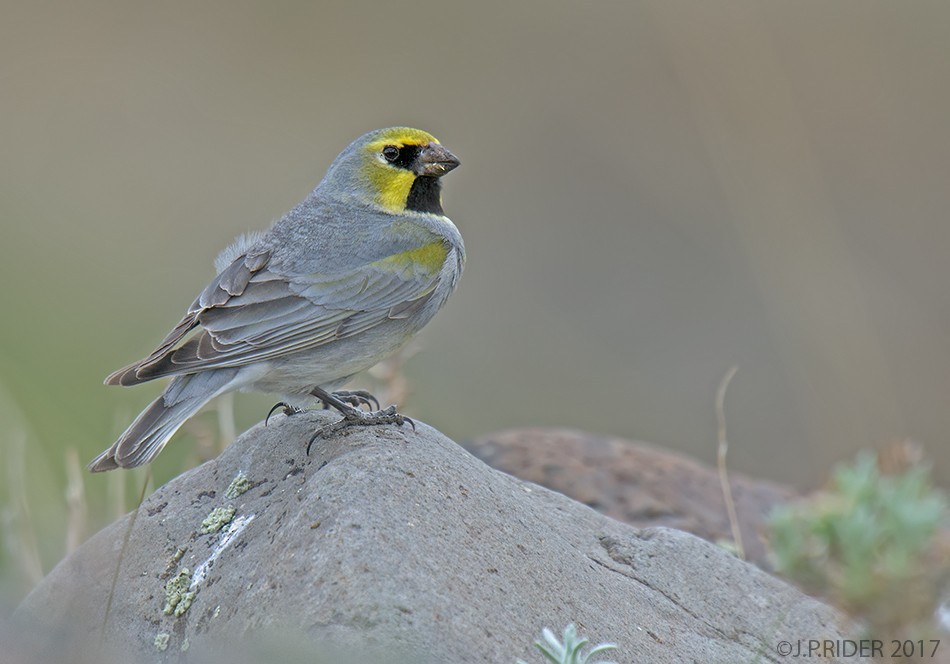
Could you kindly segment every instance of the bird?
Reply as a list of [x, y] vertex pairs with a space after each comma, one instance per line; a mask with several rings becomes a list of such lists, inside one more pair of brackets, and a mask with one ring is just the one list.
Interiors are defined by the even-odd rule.
[[182, 318], [148, 356], [107, 376], [105, 385], [131, 386], [157, 379], [171, 378], [162, 395], [145, 408], [110, 447], [88, 463], [90, 472], [136, 467], [151, 462], [188, 418], [215, 397], [238, 389], [280, 394], [287, 414], [297, 411], [293, 404], [316, 398], [344, 415], [337, 426], [405, 423], [395, 406], [375, 411], [361, 409], [377, 402], [368, 392], [339, 390], [355, 375], [397, 352], [440, 310], [455, 289], [466, 260], [461, 232], [442, 210], [441, 177], [459, 166], [459, 160], [428, 132], [406, 127], [373, 130], [356, 139], [337, 156], [318, 185], [296, 206], [265, 230], [242, 234], [216, 258], [216, 276], [198, 295]]

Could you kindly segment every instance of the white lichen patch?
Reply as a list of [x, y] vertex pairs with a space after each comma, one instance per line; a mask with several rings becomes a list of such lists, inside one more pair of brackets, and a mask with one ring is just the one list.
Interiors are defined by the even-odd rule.
[[231, 522], [236, 512], [236, 508], [232, 506], [214, 508], [203, 521], [199, 529], [199, 534], [206, 534], [216, 532], [222, 529], [223, 527]]
[[175, 617], [179, 617], [187, 611], [195, 597], [195, 593], [190, 589], [192, 578], [189, 568], [182, 568], [176, 576], [168, 580], [165, 586], [165, 605], [163, 611], [165, 615], [175, 615]]
[[154, 639], [154, 644], [155, 648], [159, 651], [164, 651], [167, 649], [170, 637], [170, 634], [164, 632], [156, 635]]
[[251, 488], [251, 482], [247, 476], [243, 472], [239, 472], [232, 481], [225, 493], [225, 498], [229, 500], [234, 500]]

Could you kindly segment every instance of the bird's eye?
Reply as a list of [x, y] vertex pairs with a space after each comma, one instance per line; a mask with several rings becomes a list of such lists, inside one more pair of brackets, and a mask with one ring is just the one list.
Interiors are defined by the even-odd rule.
[[400, 151], [397, 147], [393, 146], [387, 146], [383, 148], [382, 153], [385, 159], [389, 162], [394, 162], [400, 156]]

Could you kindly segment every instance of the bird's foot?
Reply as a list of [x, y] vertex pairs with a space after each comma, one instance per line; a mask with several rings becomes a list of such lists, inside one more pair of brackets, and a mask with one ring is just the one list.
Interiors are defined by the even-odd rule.
[[[331, 393], [334, 397], [357, 408], [365, 406], [369, 409], [374, 406], [376, 412], [380, 411], [380, 405], [376, 397], [366, 390], [342, 390]], [[324, 401], [323, 408], [328, 409], [332, 406]]]
[[273, 413], [281, 408], [286, 416], [290, 416], [301, 412], [300, 408], [291, 405], [284, 402], [279, 402], [273, 406], [268, 413], [265, 419], [265, 426], [267, 426], [270, 417]]
[[332, 424], [322, 427], [315, 432], [308, 443], [306, 452], [309, 457], [311, 448], [316, 440], [339, 432], [351, 426], [366, 426], [395, 424], [400, 426], [408, 422], [415, 432], [415, 424], [413, 420], [398, 413], [394, 405], [383, 409], [370, 412], [366, 412], [348, 405], [344, 410], [334, 403], [335, 408], [343, 414], [343, 418]]
[[[340, 401], [355, 407], [358, 409], [364, 406], [368, 409], [374, 407], [378, 413], [380, 407], [379, 403], [374, 395], [367, 391], [363, 390], [343, 390], [331, 393], [331, 395]], [[265, 419], [265, 426], [267, 426], [269, 419], [277, 410], [282, 409], [285, 416], [290, 416], [302, 412], [303, 409], [289, 404], [285, 402], [279, 402], [270, 409]], [[323, 409], [327, 409], [331, 407], [331, 403], [323, 402]]]

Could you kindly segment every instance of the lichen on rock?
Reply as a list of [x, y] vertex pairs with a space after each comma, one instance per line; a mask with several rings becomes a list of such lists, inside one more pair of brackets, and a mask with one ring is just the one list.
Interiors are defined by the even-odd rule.
[[154, 644], [155, 648], [159, 651], [164, 651], [167, 649], [170, 637], [170, 634], [166, 632], [163, 632], [156, 635], [154, 639]]
[[225, 497], [229, 500], [233, 500], [235, 499], [250, 489], [252, 485], [250, 480], [244, 472], [239, 472], [234, 478], [225, 492]]
[[190, 607], [195, 595], [195, 591], [190, 591], [191, 577], [191, 571], [187, 568], [182, 568], [176, 576], [168, 580], [165, 586], [165, 605], [162, 612], [166, 615], [175, 615], [175, 617], [179, 617], [185, 613]]
[[222, 529], [223, 527], [231, 522], [237, 509], [233, 506], [217, 507], [203, 520], [199, 530], [199, 534], [206, 534], [216, 532]]

